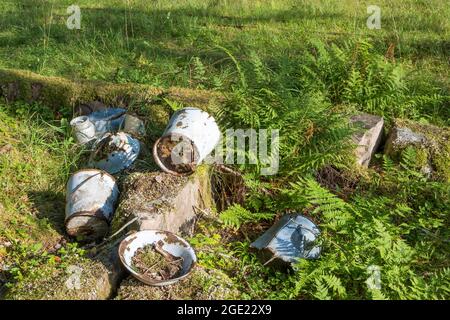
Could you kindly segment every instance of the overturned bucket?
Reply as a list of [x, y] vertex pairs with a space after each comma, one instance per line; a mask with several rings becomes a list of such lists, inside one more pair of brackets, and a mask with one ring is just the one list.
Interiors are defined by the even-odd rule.
[[156, 162], [160, 168], [166, 172], [179, 175], [187, 175], [193, 173], [195, 169], [214, 149], [220, 139], [220, 131], [215, 119], [206, 112], [200, 109], [190, 107], [182, 109], [176, 112], [171, 118], [168, 125], [163, 134], [155, 143], [153, 149], [153, 154]]
[[[188, 276], [194, 268], [196, 263], [196, 256], [192, 247], [182, 238], [168, 231], [158, 230], [144, 230], [132, 234], [125, 238], [121, 243], [119, 247], [119, 256], [122, 263], [127, 270], [137, 279], [149, 285], [156, 286], [163, 286], [172, 284]], [[135, 270], [132, 265], [132, 260], [138, 249], [141, 249], [148, 245], [156, 245], [158, 244], [162, 250], [174, 257], [182, 259], [182, 265], [180, 273], [176, 277], [165, 280], [155, 280], [146, 275]]]
[[253, 248], [260, 250], [261, 257], [266, 264], [291, 265], [298, 261], [298, 259], [314, 259], [319, 257], [322, 248], [317, 244], [317, 239], [320, 233], [318, 227], [309, 219], [299, 214], [289, 214], [284, 216], [255, 241], [250, 246]]
[[77, 172], [72, 175], [67, 183], [66, 208], [66, 213], [65, 224], [67, 233], [82, 240], [89, 241], [101, 239], [108, 233], [109, 227], [109, 223], [113, 216], [115, 207], [119, 193], [118, 187], [114, 178], [106, 172], [94, 169], [85, 169]]
[[90, 121], [94, 124], [96, 132], [97, 137], [101, 137], [104, 134], [108, 132], [118, 132], [123, 126], [125, 120], [126, 114], [126, 110], [121, 108], [106, 108], [106, 109], [95, 111], [88, 115]]
[[117, 173], [131, 166], [138, 156], [140, 151], [140, 144], [139, 140], [135, 139], [130, 135], [123, 132], [118, 132], [117, 134], [105, 133], [95, 144], [89, 162], [90, 166], [103, 170], [111, 174]]
[[74, 133], [75, 136], [78, 143], [83, 145], [95, 139], [96, 134], [96, 130], [94, 125], [90, 120], [88, 116], [80, 116], [71, 120], [70, 124]]

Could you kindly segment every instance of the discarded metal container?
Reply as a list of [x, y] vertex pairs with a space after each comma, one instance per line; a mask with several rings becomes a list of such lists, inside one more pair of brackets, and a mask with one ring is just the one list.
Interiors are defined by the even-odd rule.
[[96, 132], [97, 137], [101, 137], [104, 134], [108, 132], [116, 132], [120, 131], [124, 123], [126, 114], [126, 110], [121, 108], [108, 108], [106, 109], [100, 110], [93, 112], [88, 116], [90, 121], [94, 124]]
[[204, 111], [196, 108], [185, 108], [176, 112], [171, 118], [168, 125], [163, 134], [156, 142], [153, 148], [153, 152], [156, 163], [166, 172], [179, 175], [187, 175], [193, 173], [197, 165], [201, 163], [214, 149], [220, 139], [220, 130], [213, 117]]
[[145, 129], [144, 122], [138, 118], [134, 116], [127, 114], [124, 120], [123, 131], [132, 135], [139, 137], [145, 136]]
[[67, 183], [66, 208], [66, 215], [65, 224], [67, 233], [71, 236], [75, 236], [87, 241], [100, 239], [106, 235], [109, 229], [109, 223], [112, 218], [119, 193], [118, 187], [114, 178], [106, 172], [94, 169], [85, 169], [77, 172], [72, 175]]
[[284, 216], [274, 225], [255, 241], [250, 246], [261, 251], [263, 260], [265, 260], [265, 264], [273, 263], [292, 264], [296, 262], [301, 258], [308, 259], [314, 259], [319, 257], [322, 248], [315, 242], [320, 233], [316, 225], [306, 217], [298, 214], [289, 214]]
[[111, 174], [114, 174], [129, 167], [138, 157], [140, 150], [140, 144], [138, 140], [123, 132], [120, 132], [116, 134], [106, 133], [95, 143], [89, 162], [90, 166], [103, 170]]
[[95, 139], [96, 131], [94, 124], [90, 121], [88, 116], [80, 116], [71, 120], [70, 124], [73, 130], [75, 136], [79, 144], [85, 144]]
[[[143, 230], [130, 235], [123, 240], [119, 247], [119, 256], [122, 263], [129, 272], [137, 279], [149, 285], [156, 286], [163, 286], [172, 284], [188, 276], [194, 268], [197, 259], [193, 248], [182, 238], [168, 231], [156, 230]], [[151, 278], [147, 275], [142, 274], [136, 271], [132, 266], [132, 259], [138, 249], [145, 247], [147, 245], [154, 245], [157, 244], [166, 252], [175, 257], [179, 257], [183, 259], [181, 272], [179, 276], [175, 278], [164, 280], [156, 280]]]

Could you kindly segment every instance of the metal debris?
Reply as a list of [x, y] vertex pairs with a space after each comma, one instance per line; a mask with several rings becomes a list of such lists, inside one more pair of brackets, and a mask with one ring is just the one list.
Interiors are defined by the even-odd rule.
[[213, 117], [201, 109], [193, 108], [185, 108], [176, 112], [171, 118], [168, 125], [163, 134], [155, 143], [153, 149], [153, 153], [156, 163], [166, 172], [178, 175], [187, 175], [193, 173], [195, 169], [213, 150], [220, 140], [220, 131]]
[[85, 169], [77, 172], [72, 175], [67, 183], [66, 204], [66, 216], [65, 223], [67, 233], [82, 240], [87, 241], [97, 240], [103, 238], [107, 233], [109, 229], [109, 223], [113, 216], [115, 207], [119, 193], [118, 187], [114, 177], [103, 171], [92, 169]]
[[99, 137], [106, 133], [112, 133], [120, 131], [123, 126], [125, 119], [126, 114], [126, 110], [121, 108], [108, 108], [103, 110], [100, 110], [93, 112], [88, 116], [90, 121], [94, 124], [96, 132], [96, 136]]
[[[119, 247], [119, 256], [122, 263], [127, 270], [137, 279], [149, 285], [156, 286], [163, 286], [172, 284], [188, 276], [194, 268], [197, 259], [194, 251], [190, 245], [182, 238], [168, 231], [156, 230], [144, 230], [132, 234], [125, 238], [121, 243]], [[157, 245], [160, 249], [174, 257], [182, 259], [182, 269], [175, 278], [158, 280], [153, 278], [148, 275], [137, 272], [132, 266], [132, 259], [137, 251], [149, 245], [153, 246]]]
[[80, 116], [71, 120], [70, 124], [71, 126], [78, 143], [82, 144], [82, 145], [86, 144], [95, 139], [96, 135], [96, 130], [94, 124], [90, 121], [88, 116]]
[[319, 257], [321, 251], [321, 247], [317, 245], [316, 240], [320, 233], [319, 229], [314, 223], [304, 216], [297, 214], [289, 214], [284, 216], [255, 241], [250, 246], [261, 251], [263, 260], [265, 260], [265, 264], [275, 263], [278, 262], [285, 265], [292, 265], [300, 259], [314, 259]]
[[138, 140], [123, 132], [120, 132], [116, 134], [106, 133], [100, 139], [96, 141], [89, 161], [90, 166], [103, 170], [111, 174], [117, 173], [131, 166], [138, 156], [140, 151], [140, 144]]

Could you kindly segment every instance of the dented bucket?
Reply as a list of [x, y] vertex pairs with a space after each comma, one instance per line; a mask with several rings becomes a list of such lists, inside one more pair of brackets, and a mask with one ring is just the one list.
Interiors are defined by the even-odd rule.
[[194, 108], [185, 108], [176, 112], [171, 118], [168, 125], [163, 134], [155, 143], [153, 149], [153, 154], [156, 162], [164, 172], [180, 175], [187, 175], [193, 173], [195, 169], [214, 149], [220, 139], [220, 131], [215, 119], [206, 112], [200, 109]]
[[309, 219], [299, 214], [289, 214], [284, 216], [255, 241], [250, 246], [261, 251], [262, 257], [266, 264], [272, 263], [291, 264], [297, 262], [299, 258], [308, 259], [314, 259], [319, 257], [322, 248], [316, 242], [320, 232], [316, 225]]
[[96, 134], [96, 130], [94, 124], [90, 121], [88, 116], [80, 116], [71, 120], [70, 124], [71, 126], [78, 143], [83, 144], [85, 144], [95, 139]]
[[109, 108], [93, 112], [88, 116], [90, 121], [94, 124], [96, 132], [97, 137], [101, 137], [104, 134], [108, 132], [118, 132], [122, 127], [124, 123], [126, 115], [126, 110], [121, 108]]
[[95, 144], [89, 162], [90, 166], [103, 170], [111, 174], [114, 174], [131, 166], [138, 156], [140, 151], [140, 142], [124, 132], [118, 132], [117, 134], [105, 133]]
[[[196, 263], [196, 256], [194, 251], [187, 241], [176, 235], [168, 231], [158, 230], [144, 230], [132, 234], [125, 238], [121, 243], [119, 247], [119, 256], [122, 263], [127, 270], [137, 279], [149, 285], [156, 286], [163, 286], [172, 284], [188, 276], [194, 268]], [[132, 259], [138, 249], [143, 248], [148, 245], [159, 245], [161, 249], [173, 257], [182, 259], [182, 265], [180, 274], [177, 277], [165, 280], [156, 280], [151, 278], [147, 275], [141, 273], [135, 270], [132, 265]]]
[[119, 190], [115, 180], [111, 175], [106, 172], [94, 169], [84, 169], [73, 174], [68, 181], [66, 191], [66, 214], [65, 223], [67, 234], [87, 241], [101, 239], [106, 235], [109, 229], [109, 223], [112, 219], [119, 194]]

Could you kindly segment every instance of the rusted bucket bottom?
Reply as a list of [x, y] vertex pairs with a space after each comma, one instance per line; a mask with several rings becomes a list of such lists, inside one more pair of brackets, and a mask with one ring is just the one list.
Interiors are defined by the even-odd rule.
[[173, 133], [159, 138], [154, 145], [153, 152], [156, 163], [166, 172], [178, 175], [188, 175], [193, 173], [198, 163], [199, 153], [197, 148], [192, 140], [183, 135]]
[[109, 226], [108, 222], [105, 218], [89, 212], [83, 212], [79, 213], [72, 214], [65, 222], [66, 228], [66, 232], [71, 236], [76, 238], [81, 241], [92, 241], [101, 239], [107, 234], [109, 230]]

